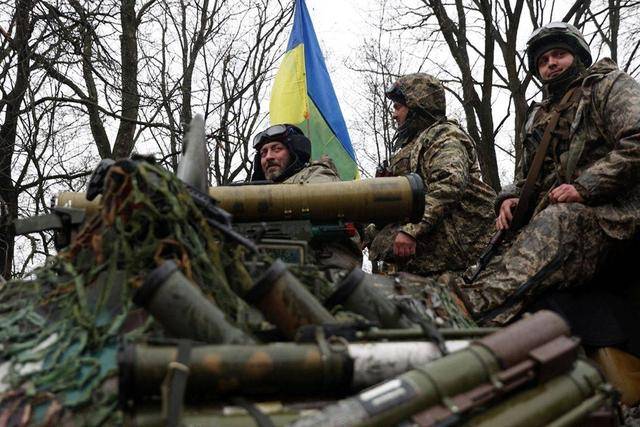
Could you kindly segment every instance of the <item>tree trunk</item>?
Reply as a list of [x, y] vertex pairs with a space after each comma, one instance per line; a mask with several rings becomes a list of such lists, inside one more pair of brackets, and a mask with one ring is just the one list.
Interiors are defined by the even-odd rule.
[[20, 113], [20, 108], [29, 84], [30, 68], [30, 56], [29, 41], [32, 30], [30, 13], [33, 7], [32, 0], [18, 0], [16, 5], [15, 36], [12, 42], [12, 46], [17, 53], [17, 61], [15, 82], [12, 89], [3, 100], [6, 104], [4, 121], [0, 127], [0, 196], [4, 202], [6, 214], [0, 227], [0, 272], [5, 279], [11, 278], [15, 235], [10, 224], [18, 215], [18, 194], [12, 179], [11, 168], [15, 148], [18, 120]]
[[122, 117], [113, 150], [113, 156], [115, 159], [127, 157], [131, 154], [135, 143], [134, 139], [139, 107], [140, 98], [138, 90], [138, 79], [137, 20], [135, 9], [135, 0], [123, 0], [121, 6], [121, 19], [122, 29], [121, 42], [122, 92]]

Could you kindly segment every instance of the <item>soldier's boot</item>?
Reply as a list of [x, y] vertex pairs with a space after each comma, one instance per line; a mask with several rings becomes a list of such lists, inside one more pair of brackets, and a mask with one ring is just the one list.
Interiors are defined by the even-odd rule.
[[612, 384], [621, 394], [621, 402], [628, 406], [636, 406], [640, 401], [640, 359], [628, 353], [613, 347], [602, 347], [589, 356], [597, 363], [608, 382]]

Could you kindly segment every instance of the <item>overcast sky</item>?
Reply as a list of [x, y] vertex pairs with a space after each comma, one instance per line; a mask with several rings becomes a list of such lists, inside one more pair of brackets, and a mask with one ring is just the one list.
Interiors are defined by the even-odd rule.
[[[344, 63], [349, 60], [355, 61], [364, 39], [377, 31], [371, 24], [372, 18], [380, 6], [377, 0], [305, 0], [311, 16], [320, 45], [325, 57], [325, 61], [331, 77], [348, 129], [352, 130], [356, 118], [355, 109], [363, 101], [358, 94], [361, 76], [357, 73], [348, 69]], [[513, 162], [504, 154], [497, 152], [503, 181], [511, 181]], [[366, 143], [366, 141], [357, 141], [358, 135], [351, 130], [350, 135], [358, 156], [358, 143]], [[359, 155], [359, 161], [364, 168], [371, 172], [375, 169], [375, 165], [367, 165], [363, 156]], [[451, 104], [450, 94], [448, 95], [449, 111], [456, 107]], [[439, 70], [425, 70], [438, 75]], [[447, 51], [434, 53], [448, 55]]]
[[[352, 123], [355, 118], [354, 109], [362, 100], [356, 94], [361, 76], [345, 67], [346, 60], [356, 60], [359, 48], [367, 35], [375, 34], [376, 29], [370, 24], [373, 16], [380, 6], [378, 0], [305, 0], [311, 16], [319, 42], [325, 56], [325, 61], [329, 70], [340, 105], [348, 128], [352, 129]], [[497, 150], [501, 179], [504, 184], [511, 182], [513, 174], [513, 159]], [[519, 31], [519, 48], [523, 49], [531, 29], [529, 21], [525, 19], [521, 23], [521, 31]], [[505, 147], [510, 146], [514, 131], [505, 127], [506, 131], [500, 134], [496, 142]], [[566, 5], [557, 5], [553, 13], [553, 18], [559, 21], [566, 11]], [[452, 103], [451, 95], [447, 95], [448, 109], [450, 113], [457, 107]], [[432, 56], [449, 55], [449, 51], [443, 50], [432, 52]], [[439, 76], [442, 71], [435, 68], [427, 71]], [[497, 103], [507, 102], [507, 98], [502, 99], [496, 94]], [[506, 109], [506, 103], [503, 108], [496, 108], [496, 114], [501, 113]], [[453, 64], [450, 72], [457, 73], [457, 67]], [[352, 141], [359, 136], [350, 131]], [[503, 117], [494, 117], [497, 124]], [[459, 121], [464, 122], [463, 117], [458, 117]], [[368, 170], [370, 165], [364, 165]], [[354, 142], [357, 155], [358, 150]], [[531, 84], [530, 89], [535, 89]]]

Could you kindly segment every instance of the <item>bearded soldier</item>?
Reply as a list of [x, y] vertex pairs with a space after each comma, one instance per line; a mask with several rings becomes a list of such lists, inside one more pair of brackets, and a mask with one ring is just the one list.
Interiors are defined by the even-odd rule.
[[[272, 126], [254, 136], [254, 148], [256, 152], [254, 160], [254, 170], [251, 181], [259, 181], [268, 180], [275, 183], [290, 184], [339, 182], [340, 178], [333, 162], [329, 157], [324, 156], [319, 160], [310, 162], [311, 154], [311, 142], [297, 126], [286, 124], [278, 124]], [[339, 241], [331, 242], [311, 240], [310, 245], [315, 262], [323, 266], [351, 269], [362, 264], [362, 253], [357, 242], [358, 238], [350, 239], [345, 237]]]
[[338, 182], [340, 178], [331, 159], [325, 156], [321, 160], [310, 162], [311, 154], [311, 142], [297, 126], [286, 124], [276, 124], [257, 134], [254, 138], [254, 148], [256, 152], [254, 160], [254, 170], [251, 181], [269, 180], [275, 183], [309, 183]]
[[611, 59], [603, 59], [593, 65], [590, 50], [581, 33], [570, 24], [559, 22], [546, 25], [536, 30], [526, 44], [530, 71], [543, 83], [543, 100], [531, 107], [524, 125], [524, 152], [516, 183], [502, 192], [497, 199], [498, 215], [496, 225], [499, 230], [511, 228], [514, 210], [526, 201], [532, 208], [530, 221], [513, 239], [502, 255], [494, 258], [476, 280], [469, 284], [450, 278], [467, 307], [478, 320], [493, 323], [504, 323], [513, 318], [532, 297], [547, 289], [560, 289], [578, 286], [592, 279], [614, 249], [618, 249], [635, 235], [640, 217], [640, 84], [619, 69]]
[[395, 145], [396, 152], [390, 161], [390, 173], [397, 176], [415, 172], [422, 177], [426, 188], [424, 216], [418, 224], [390, 224], [374, 236], [369, 249], [370, 257], [374, 263], [380, 260], [392, 265], [392, 269], [430, 276], [439, 272], [464, 269], [467, 264], [476, 257], [489, 238], [488, 234], [493, 220], [492, 207], [495, 194], [489, 186], [481, 181], [480, 172], [472, 140], [455, 121], [447, 120], [444, 88], [439, 80], [428, 74], [419, 73], [402, 76], [386, 91], [386, 95], [393, 103], [393, 118], [398, 124]]

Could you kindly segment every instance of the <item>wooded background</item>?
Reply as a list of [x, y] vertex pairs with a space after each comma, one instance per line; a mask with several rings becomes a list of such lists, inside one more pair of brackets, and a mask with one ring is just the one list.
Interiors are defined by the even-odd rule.
[[[185, 125], [196, 111], [205, 114], [211, 163], [209, 174], [212, 186], [248, 178], [252, 168], [251, 136], [267, 125], [267, 106], [270, 84], [289, 37], [293, 2], [277, 0], [100, 0], [80, 1], [0, 0], [0, 211], [0, 273], [6, 278], [20, 276], [53, 252], [50, 232], [15, 239], [10, 225], [14, 218], [47, 213], [53, 196], [62, 190], [83, 191], [90, 173], [101, 158], [128, 157], [132, 152], [153, 153], [166, 168], [176, 170]], [[368, 13], [361, 18], [373, 29], [346, 64], [358, 89], [348, 95], [352, 105], [357, 105], [355, 116], [348, 124], [364, 177], [372, 175], [374, 166], [390, 157], [393, 128], [383, 90], [400, 75], [421, 70], [439, 76], [447, 87], [450, 115], [459, 119], [476, 142], [484, 179], [496, 189], [500, 188], [499, 156], [517, 161], [521, 145], [516, 131], [538, 86], [524, 68], [524, 45], [530, 30], [550, 21], [564, 19], [583, 29], [595, 58], [610, 55], [623, 69], [636, 77], [640, 69], [638, 28], [640, 2], [617, 0], [577, 1], [568, 7], [564, 2], [533, 0], [402, 0], [368, 0]]]

